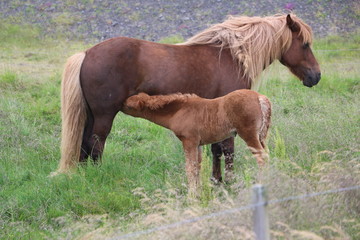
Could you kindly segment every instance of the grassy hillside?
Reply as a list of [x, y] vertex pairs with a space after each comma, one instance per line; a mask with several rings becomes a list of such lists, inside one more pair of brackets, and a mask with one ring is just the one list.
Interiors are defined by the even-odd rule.
[[[81, 168], [73, 175], [48, 178], [49, 173], [57, 168], [60, 155], [60, 81], [63, 63], [67, 57], [90, 46], [79, 42], [62, 40], [44, 39], [38, 30], [30, 26], [22, 27], [0, 23], [0, 126], [0, 239], [31, 239], [80, 238], [84, 236], [95, 239], [118, 234], [223, 209], [245, 205], [250, 201], [251, 185], [259, 179], [256, 163], [239, 138], [236, 143], [236, 158], [235, 163], [236, 181], [232, 184], [213, 186], [207, 181], [211, 164], [207, 149], [205, 153], [202, 196], [198, 202], [188, 202], [186, 195], [187, 189], [181, 144], [171, 132], [144, 120], [136, 119], [119, 113], [107, 142], [102, 164], [98, 166], [89, 165]], [[276, 62], [263, 76], [264, 82], [259, 91], [268, 96], [274, 105], [273, 122], [268, 143], [271, 157], [268, 169], [261, 180], [267, 185], [270, 199], [360, 184], [360, 107], [360, 50], [345, 50], [359, 48], [360, 39], [358, 35], [342, 37], [331, 37], [316, 40], [313, 48], [322, 68], [322, 79], [318, 85], [310, 89], [303, 86], [284, 66]], [[360, 230], [360, 191], [349, 192], [271, 206], [270, 215], [272, 234], [275, 239], [299, 239], [304, 236], [314, 240], [317, 235], [327, 239], [358, 238]], [[170, 239], [186, 238], [195, 234], [201, 239], [212, 239], [223, 234], [226, 239], [236, 236], [251, 236], [251, 218], [248, 212], [195, 225], [202, 228], [181, 228], [147, 237], [156, 239], [160, 237]], [[171, 37], [163, 41], [179, 41], [177, 37]]]

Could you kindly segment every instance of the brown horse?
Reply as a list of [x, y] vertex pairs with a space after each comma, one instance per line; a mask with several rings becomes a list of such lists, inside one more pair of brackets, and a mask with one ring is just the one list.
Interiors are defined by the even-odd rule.
[[[75, 167], [78, 162], [86, 160], [89, 156], [94, 159], [101, 157], [106, 139], [110, 131], [114, 117], [122, 109], [124, 101], [129, 97], [143, 91], [149, 94], [194, 93], [201, 97], [212, 99], [221, 96], [238, 89], [249, 89], [258, 83], [258, 77], [262, 71], [276, 59], [286, 66], [302, 81], [304, 85], [310, 87], [317, 84], [320, 79], [320, 71], [319, 66], [310, 48], [312, 37], [311, 28], [300, 19], [293, 15], [277, 15], [268, 17], [231, 17], [223, 23], [217, 24], [196, 35], [183, 44], [177, 45], [169, 45], [122, 37], [109, 39], [83, 52], [76, 54], [69, 58], [66, 64], [62, 81], [62, 127], [61, 158], [58, 171], [53, 173], [66, 172]], [[221, 144], [212, 144], [213, 160], [213, 177], [221, 181], [220, 158], [224, 152], [225, 158], [225, 170], [232, 170], [233, 142], [233, 137]]]
[[264, 96], [250, 90], [237, 90], [222, 97], [211, 99], [207, 99], [201, 98], [195, 95], [185, 94], [158, 95], [150, 96], [144, 93], [132, 96], [127, 99], [122, 110], [125, 113], [135, 117], [140, 117], [172, 130], [175, 134], [182, 142], [186, 160], [186, 170], [189, 186], [191, 191], [195, 192], [199, 184], [199, 177], [201, 162], [201, 145], [216, 143], [228, 138], [236, 133], [244, 140], [256, 158], [259, 166], [264, 165], [266, 155], [265, 150], [265, 141], [270, 123], [271, 115], [271, 105], [269, 100]]

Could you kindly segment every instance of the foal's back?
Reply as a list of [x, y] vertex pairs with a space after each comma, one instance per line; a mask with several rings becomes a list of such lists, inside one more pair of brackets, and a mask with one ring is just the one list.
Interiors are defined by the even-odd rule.
[[249, 90], [239, 90], [224, 96], [224, 112], [226, 113], [227, 117], [236, 130], [239, 135], [249, 146], [259, 148], [259, 142], [264, 149], [265, 145], [265, 141], [267, 134], [271, 121], [271, 103], [267, 97], [256, 92]]
[[214, 99], [205, 99], [196, 97], [188, 99], [187, 103], [182, 103], [182, 106], [178, 112], [172, 116], [170, 129], [174, 131], [176, 135], [195, 138], [196, 136], [201, 144], [209, 144], [221, 141], [237, 133], [244, 139], [252, 136], [258, 139], [259, 134], [265, 124], [264, 115], [267, 115], [262, 110], [262, 98], [268, 101], [266, 97], [253, 91], [247, 90], [238, 90], [221, 97]]
[[227, 116], [228, 120], [235, 126], [237, 122], [243, 126], [247, 126], [253, 124], [253, 122], [261, 116], [260, 97], [266, 97], [254, 91], [248, 90], [238, 90], [218, 99], [223, 99], [223, 105], [224, 111]]

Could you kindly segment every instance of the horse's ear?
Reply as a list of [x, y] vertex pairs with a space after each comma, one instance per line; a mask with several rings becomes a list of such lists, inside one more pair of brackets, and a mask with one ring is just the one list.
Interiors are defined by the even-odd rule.
[[286, 18], [286, 21], [288, 26], [292, 32], [298, 32], [300, 31], [300, 27], [298, 23], [296, 22], [291, 18], [290, 14], [288, 14]]

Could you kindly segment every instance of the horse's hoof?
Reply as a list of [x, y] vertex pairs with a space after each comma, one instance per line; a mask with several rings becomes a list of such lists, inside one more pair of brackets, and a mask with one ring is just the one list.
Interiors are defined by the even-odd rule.
[[211, 181], [216, 185], [217, 185], [221, 184], [222, 180], [221, 176], [219, 179], [214, 178], [216, 177], [211, 177], [210, 180]]

